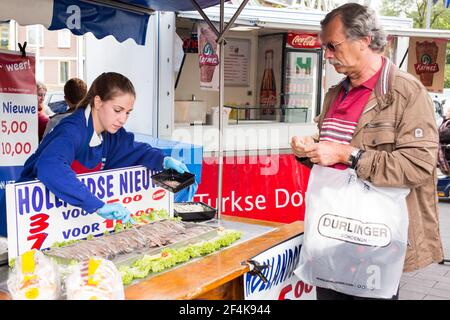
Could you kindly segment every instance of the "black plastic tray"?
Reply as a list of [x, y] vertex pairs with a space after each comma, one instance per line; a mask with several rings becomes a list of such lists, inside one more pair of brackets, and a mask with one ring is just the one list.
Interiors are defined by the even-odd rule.
[[176, 193], [194, 183], [195, 179], [195, 175], [191, 173], [187, 172], [181, 174], [176, 171], [172, 169], [168, 169], [151, 176], [151, 177], [155, 184], [161, 187], [174, 193]]
[[[214, 218], [217, 211], [216, 209], [202, 202], [177, 202], [179, 203], [174, 203], [174, 216], [180, 216], [182, 219], [182, 221], [202, 221], [209, 220]], [[177, 206], [188, 206], [190, 205], [200, 205], [204, 209], [201, 211], [179, 212], [177, 210]]]

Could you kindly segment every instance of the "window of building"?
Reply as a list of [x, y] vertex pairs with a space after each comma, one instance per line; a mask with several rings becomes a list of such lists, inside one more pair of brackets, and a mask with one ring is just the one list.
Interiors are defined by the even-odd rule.
[[69, 80], [70, 72], [70, 62], [68, 61], [59, 61], [59, 80], [60, 84], [64, 84]]
[[30, 46], [36, 46], [43, 47], [43, 41], [44, 33], [43, 26], [41, 25], [30, 25], [32, 26], [27, 26], [27, 44]]
[[69, 30], [65, 29], [58, 31], [58, 47], [61, 48], [70, 48], [71, 44], [71, 33]]
[[44, 70], [44, 61], [40, 60], [36, 61], [36, 78], [39, 79], [45, 79]]
[[9, 23], [0, 23], [0, 48], [3, 49], [8, 49], [9, 43], [9, 34], [10, 36], [9, 27]]

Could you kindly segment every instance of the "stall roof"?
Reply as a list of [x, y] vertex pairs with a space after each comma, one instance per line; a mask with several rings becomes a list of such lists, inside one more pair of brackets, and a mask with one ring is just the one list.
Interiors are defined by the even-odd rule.
[[[236, 19], [235, 24], [245, 26], [256, 26], [264, 29], [297, 30], [316, 32], [320, 31], [320, 21], [325, 17], [326, 13], [318, 10], [304, 11], [294, 11], [291, 9], [260, 7], [247, 7], [240, 12], [240, 16]], [[412, 36], [450, 39], [450, 30], [412, 29], [413, 21], [409, 18], [391, 17], [381, 16], [380, 21], [386, 32], [391, 35], [406, 36]], [[190, 11], [178, 12], [178, 17], [187, 19], [200, 20], [202, 19], [198, 12]], [[212, 21], [219, 21], [220, 12], [218, 7], [212, 7], [205, 10], [204, 11]], [[226, 5], [224, 15], [227, 21], [236, 10], [236, 6], [230, 5]]]
[[[154, 11], [172, 11], [197, 10], [192, 2], [187, 0], [13, 0], [0, 0], [0, 21], [16, 20], [21, 25], [41, 24], [50, 30], [57, 30], [67, 28], [74, 34], [79, 35], [92, 32], [96, 38], [100, 39], [108, 35], [113, 35], [120, 43], [131, 37], [140, 45], [144, 44], [149, 16]], [[196, 0], [201, 9], [219, 4], [221, 0]]]

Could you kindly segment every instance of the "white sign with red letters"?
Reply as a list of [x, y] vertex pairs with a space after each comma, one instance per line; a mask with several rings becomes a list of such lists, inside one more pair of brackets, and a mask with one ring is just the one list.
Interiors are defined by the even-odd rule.
[[316, 292], [315, 287], [304, 283], [293, 272], [296, 268], [298, 263], [303, 242], [303, 233], [269, 249], [252, 258], [252, 260], [258, 262], [261, 266], [265, 265], [269, 267], [261, 268], [261, 272], [265, 277], [268, 282], [264, 282], [259, 276], [248, 273], [244, 276], [244, 294], [246, 300], [316, 300]]
[[[26, 251], [34, 248], [40, 250], [46, 249], [56, 242], [83, 239], [90, 235], [96, 236], [108, 231], [114, 230], [117, 221], [106, 220], [94, 212], [88, 213], [80, 208], [72, 206], [57, 197], [52, 193], [38, 180], [12, 184], [7, 185], [6, 192], [7, 210], [8, 250], [9, 261]], [[150, 177], [154, 173], [142, 166], [100, 171], [93, 173], [76, 175], [89, 189], [93, 194], [106, 203], [120, 202], [136, 216], [156, 210], [166, 210], [170, 217], [173, 217], [173, 194], [167, 190], [154, 186]]]
[[24, 57], [19, 53], [11, 51], [0, 51], [0, 133], [0, 152], [1, 166], [21, 166], [29, 156], [37, 148], [38, 142], [38, 128], [36, 84], [35, 77], [35, 57], [30, 54]]

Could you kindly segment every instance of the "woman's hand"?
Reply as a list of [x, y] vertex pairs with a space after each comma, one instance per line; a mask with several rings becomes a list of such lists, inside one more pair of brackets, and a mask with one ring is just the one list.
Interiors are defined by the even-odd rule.
[[129, 210], [119, 203], [107, 203], [97, 211], [98, 215], [99, 215], [105, 219], [110, 220], [121, 220], [123, 224], [124, 223], [129, 222], [134, 223], [134, 221], [131, 217], [131, 213]]
[[165, 157], [163, 163], [163, 168], [166, 169], [172, 169], [176, 171], [181, 174], [182, 174], [185, 172], [189, 172], [189, 171], [185, 164], [182, 162], [171, 157]]

